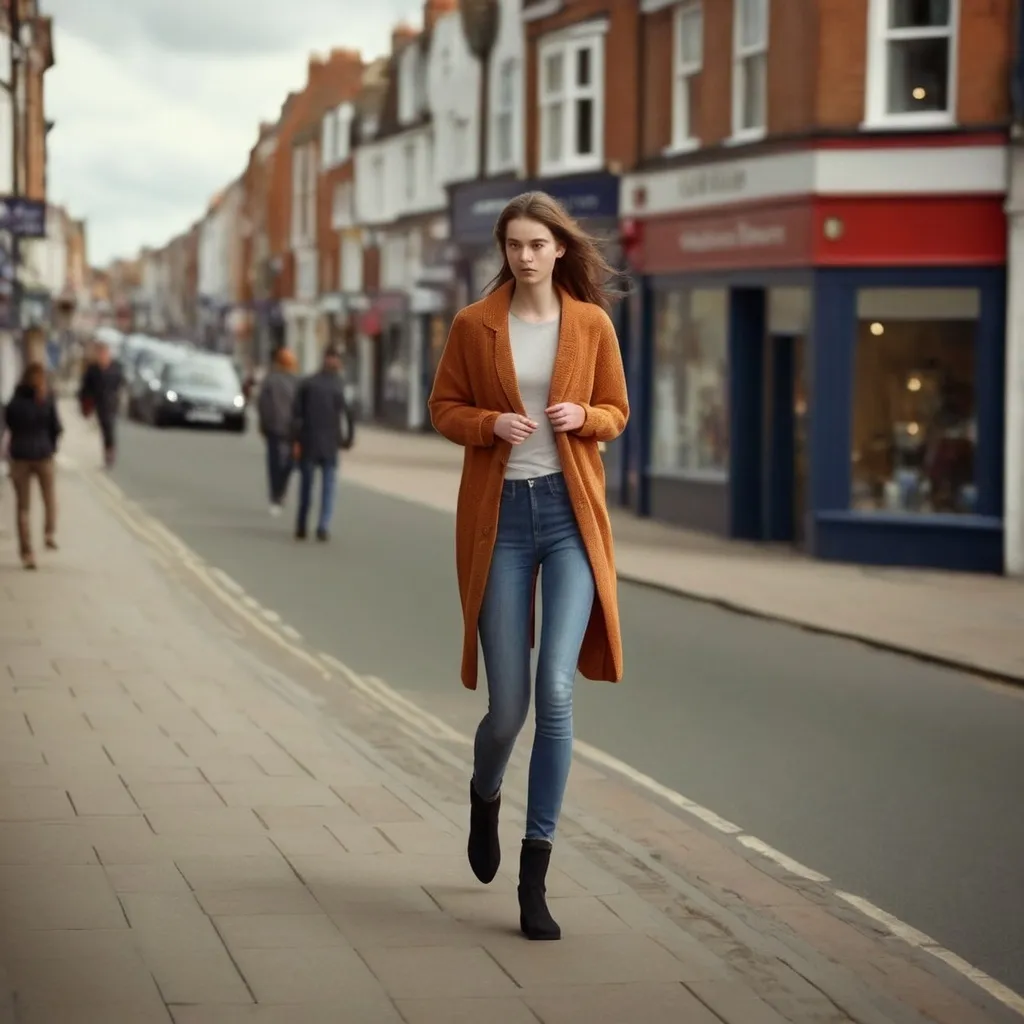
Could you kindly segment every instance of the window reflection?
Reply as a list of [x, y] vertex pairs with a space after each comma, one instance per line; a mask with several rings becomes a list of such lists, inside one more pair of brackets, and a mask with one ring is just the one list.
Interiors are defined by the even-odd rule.
[[729, 459], [727, 383], [728, 295], [727, 289], [696, 289], [658, 292], [655, 306], [656, 324], [652, 437], [652, 471], [656, 473], [700, 475], [715, 479], [726, 479]]

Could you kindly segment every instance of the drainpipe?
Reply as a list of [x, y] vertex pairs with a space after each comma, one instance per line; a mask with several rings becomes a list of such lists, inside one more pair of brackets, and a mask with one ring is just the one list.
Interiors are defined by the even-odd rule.
[[1008, 152], [1008, 194], [1006, 206], [1008, 237], [1005, 395], [1004, 539], [1004, 572], [1011, 576], [1024, 576], [1024, 17], [1017, 2], [1013, 30], [1015, 50], [1011, 71], [1010, 89], [1012, 114]]

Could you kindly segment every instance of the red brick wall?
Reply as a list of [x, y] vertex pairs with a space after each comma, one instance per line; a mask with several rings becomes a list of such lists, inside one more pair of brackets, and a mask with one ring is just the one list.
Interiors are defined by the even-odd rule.
[[[864, 120], [868, 46], [868, 0], [772, 0], [770, 10], [768, 86], [769, 135], [799, 135], [821, 129], [856, 131]], [[957, 74], [957, 118], [960, 125], [986, 125], [1003, 122], [1008, 116], [1007, 75], [1012, 56], [1011, 37], [1013, 0], [961, 0]], [[699, 77], [694, 130], [705, 146], [721, 143], [732, 135], [732, 96], [733, 0], [704, 0], [704, 65]], [[645, 159], [655, 158], [671, 143], [672, 58], [673, 10], [669, 8], [641, 18], [643, 105], [640, 115], [640, 154]]]
[[604, 154], [606, 166], [615, 171], [628, 171], [636, 165], [640, 146], [640, 126], [638, 117], [637, 86], [639, 79], [640, 14], [638, 2], [631, 0], [565, 0], [564, 9], [554, 16], [525, 24], [527, 37], [526, 82], [526, 155], [528, 174], [537, 175], [539, 167], [539, 134], [537, 41], [544, 35], [591, 18], [608, 17], [610, 24], [606, 35], [604, 60], [605, 80]]

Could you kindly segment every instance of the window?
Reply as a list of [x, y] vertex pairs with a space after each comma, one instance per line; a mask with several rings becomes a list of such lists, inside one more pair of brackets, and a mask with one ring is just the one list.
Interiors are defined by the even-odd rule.
[[517, 104], [518, 66], [516, 59], [507, 59], [500, 64], [494, 127], [493, 170], [503, 170], [513, 166], [515, 159], [514, 133]]
[[655, 304], [655, 346], [651, 470], [656, 475], [680, 475], [713, 481], [727, 480], [729, 459], [728, 387], [728, 292], [725, 288], [659, 291]]
[[385, 161], [383, 154], [377, 154], [372, 161], [372, 172], [375, 188], [375, 198], [374, 217], [383, 218], [385, 213], [386, 195]]
[[338, 141], [339, 126], [336, 112], [332, 111], [324, 117], [322, 125], [321, 147], [322, 161], [322, 166], [326, 169], [332, 166], [335, 158]]
[[733, 134], [738, 139], [761, 137], [765, 133], [767, 116], [767, 61], [769, 0], [735, 0], [734, 35]]
[[413, 202], [416, 197], [416, 179], [417, 175], [416, 160], [416, 147], [414, 142], [407, 142], [404, 147], [405, 189], [405, 197], [408, 202]]
[[854, 510], [915, 513], [973, 513], [976, 508], [977, 493], [974, 478], [974, 457], [976, 438], [975, 379], [975, 336], [981, 298], [975, 289], [871, 289], [858, 292], [858, 318], [854, 372], [851, 505]]
[[348, 233], [342, 236], [340, 246], [340, 262], [341, 266], [340, 289], [346, 293], [357, 294], [362, 292], [363, 286], [363, 252], [361, 239], [358, 234]]
[[686, 3], [677, 8], [674, 17], [674, 71], [672, 148], [686, 148], [696, 143], [699, 137], [696, 133], [699, 77], [702, 67], [703, 35], [703, 16], [702, 3]]
[[353, 225], [355, 221], [354, 204], [354, 187], [351, 181], [337, 184], [334, 192], [332, 210], [332, 228], [337, 229], [344, 228]]
[[315, 237], [316, 227], [316, 198], [317, 170], [314, 146], [310, 144], [304, 144], [293, 148], [292, 186], [292, 244], [294, 249], [311, 243]]
[[867, 99], [867, 121], [906, 124], [943, 124], [952, 121], [954, 106], [955, 29], [958, 21], [958, 0], [872, 0], [870, 18], [870, 45]]
[[591, 26], [586, 35], [572, 34], [542, 44], [540, 54], [540, 84], [542, 173], [599, 168], [603, 162], [603, 34], [595, 34]]

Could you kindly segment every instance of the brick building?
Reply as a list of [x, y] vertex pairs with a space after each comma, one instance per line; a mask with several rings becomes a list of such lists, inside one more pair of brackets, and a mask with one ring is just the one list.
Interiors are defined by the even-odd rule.
[[318, 306], [320, 280], [317, 217], [321, 125], [325, 112], [358, 95], [361, 88], [364, 66], [359, 52], [336, 48], [324, 59], [310, 57], [306, 88], [287, 105], [279, 122], [269, 196], [269, 235], [271, 256], [280, 262], [276, 297], [280, 299], [287, 344], [296, 351], [301, 366], [310, 370], [318, 361], [318, 353], [324, 341]]
[[1001, 565], [1006, 151], [1013, 6], [1009, 0], [695, 0], [642, 0], [636, 116], [639, 167], [622, 180], [623, 233], [637, 279], [624, 338], [637, 413], [621, 446], [619, 484], [626, 503], [643, 514], [736, 537], [795, 543], [824, 559], [998, 570]]

